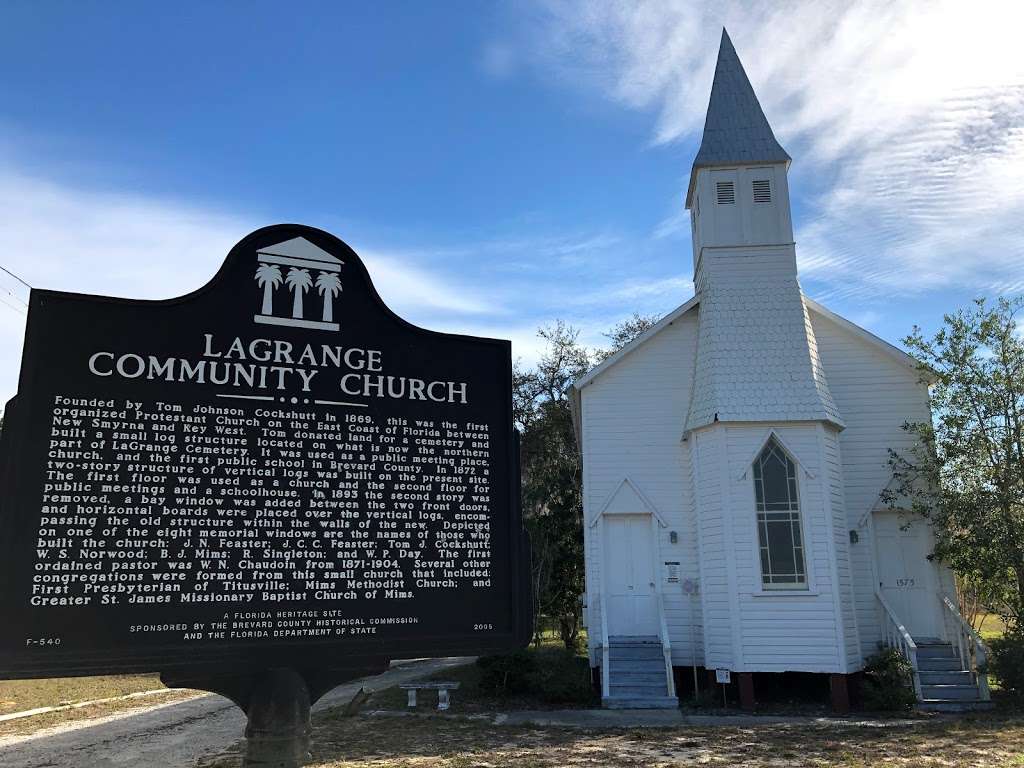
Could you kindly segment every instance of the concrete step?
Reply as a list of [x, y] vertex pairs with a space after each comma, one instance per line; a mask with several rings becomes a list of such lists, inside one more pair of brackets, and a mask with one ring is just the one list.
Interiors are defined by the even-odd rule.
[[926, 700], [918, 703], [918, 709], [925, 711], [949, 713], [957, 713], [977, 711], [985, 711], [993, 709], [995, 705], [990, 701], [946, 701]]
[[977, 687], [973, 685], [921, 685], [922, 701], [967, 701], [979, 699], [979, 693]]
[[944, 658], [918, 659], [918, 672], [962, 671], [963, 666], [958, 657]]
[[948, 685], [960, 685], [975, 686], [974, 675], [968, 671], [931, 671], [919, 670], [920, 681], [922, 686]]
[[611, 709], [676, 709], [680, 706], [677, 698], [663, 695], [659, 696], [613, 696], [602, 698], [603, 707]]

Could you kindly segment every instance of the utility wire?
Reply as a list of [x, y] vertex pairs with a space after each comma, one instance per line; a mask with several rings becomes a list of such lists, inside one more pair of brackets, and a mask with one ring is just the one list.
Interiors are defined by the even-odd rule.
[[30, 289], [34, 288], [29, 283], [2, 265], [0, 265], [0, 270], [14, 278]]
[[3, 290], [18, 302], [24, 306], [24, 307], [28, 308], [28, 304], [18, 296], [5, 286], [0, 286]]
[[7, 301], [4, 297], [0, 296], [0, 304], [7, 307], [24, 316], [27, 316], [27, 313], [19, 307]]

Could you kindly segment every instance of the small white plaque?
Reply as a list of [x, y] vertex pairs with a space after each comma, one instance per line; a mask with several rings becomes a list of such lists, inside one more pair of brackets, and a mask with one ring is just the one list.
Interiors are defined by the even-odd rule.
[[715, 669], [716, 682], [720, 684], [731, 684], [731, 674], [730, 670], [726, 669]]
[[680, 583], [680, 562], [673, 562], [665, 561], [665, 577], [667, 583]]

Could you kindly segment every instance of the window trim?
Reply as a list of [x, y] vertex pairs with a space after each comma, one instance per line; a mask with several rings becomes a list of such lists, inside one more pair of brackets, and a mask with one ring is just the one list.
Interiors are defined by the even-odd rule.
[[[819, 594], [816, 588], [812, 566], [813, 558], [809, 556], [810, 542], [804, 506], [804, 489], [801, 479], [801, 474], [811, 475], [804, 470], [801, 463], [780, 437], [774, 429], [761, 441], [760, 446], [749, 463], [743, 477], [748, 480], [749, 496], [753, 513], [753, 538], [754, 572], [756, 584], [753, 594], [757, 596], [813, 596]], [[793, 464], [797, 498], [797, 521], [801, 538], [804, 578], [802, 583], [783, 583], [776, 585], [766, 583], [761, 564], [761, 522], [757, 508], [757, 495], [753, 468], [772, 440]]]

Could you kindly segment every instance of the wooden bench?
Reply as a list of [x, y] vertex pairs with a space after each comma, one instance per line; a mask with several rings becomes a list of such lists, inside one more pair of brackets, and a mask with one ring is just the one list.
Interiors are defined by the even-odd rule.
[[398, 685], [400, 688], [407, 691], [407, 706], [414, 709], [417, 705], [417, 690], [437, 690], [438, 694], [438, 699], [437, 710], [442, 711], [449, 710], [449, 690], [457, 690], [460, 686], [460, 682], [445, 682], [417, 682]]

